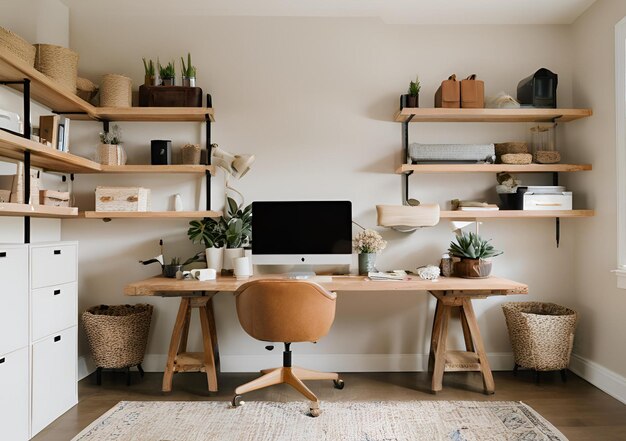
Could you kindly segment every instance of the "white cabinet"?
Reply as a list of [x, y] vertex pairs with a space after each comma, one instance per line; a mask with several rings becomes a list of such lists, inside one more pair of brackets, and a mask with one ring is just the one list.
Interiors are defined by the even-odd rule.
[[77, 248], [75, 244], [57, 243], [58, 244], [31, 245], [31, 289], [61, 284], [76, 281], [77, 265]]
[[51, 335], [33, 344], [32, 349], [32, 436], [34, 436], [44, 428], [74, 405], [77, 401], [77, 367], [76, 363], [77, 353], [77, 327], [75, 326]]
[[30, 382], [29, 371], [29, 347], [25, 347], [10, 353], [0, 355], [0, 440], [23, 441], [29, 440], [29, 386]]
[[0, 245], [0, 354], [8, 353], [27, 346], [29, 342], [28, 335], [28, 245]]
[[35, 341], [61, 330], [77, 325], [77, 285], [75, 281], [71, 283], [35, 289], [31, 291], [31, 318], [32, 340]]

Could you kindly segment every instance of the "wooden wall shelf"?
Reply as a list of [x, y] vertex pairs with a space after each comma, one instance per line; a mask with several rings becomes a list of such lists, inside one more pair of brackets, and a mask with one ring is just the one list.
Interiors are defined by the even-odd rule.
[[553, 120], [560, 122], [567, 122], [582, 118], [588, 117], [592, 115], [592, 109], [559, 109], [531, 108], [509, 109], [461, 109], [439, 108], [404, 108], [395, 114], [394, 118], [396, 122], [549, 122]]
[[213, 176], [215, 173], [215, 166], [209, 165], [118, 165], [101, 165], [99, 171], [94, 171], [94, 173], [100, 172], [109, 174], [126, 173], [143, 173], [176, 174], [203, 174], [208, 170]]
[[218, 211], [182, 211], [142, 212], [108, 212], [87, 211], [79, 213], [79, 217], [90, 219], [149, 219], [186, 218], [190, 219], [199, 218], [210, 217], [214, 218], [222, 215], [222, 212]]
[[588, 164], [533, 164], [523, 165], [501, 164], [415, 164], [411, 165], [407, 164], [402, 164], [396, 171], [397, 174], [401, 174], [413, 172], [418, 173], [455, 173], [478, 172], [489, 172], [493, 173], [504, 172], [527, 173], [562, 172], [567, 172], [588, 171], [592, 170], [592, 165]]
[[127, 108], [95, 107], [94, 117], [98, 119], [109, 121], [154, 122], [202, 122], [208, 120], [215, 121], [213, 108], [201, 107], [133, 107]]
[[21, 217], [26, 216], [42, 218], [68, 218], [77, 217], [78, 213], [78, 209], [74, 207], [60, 207], [40, 205], [33, 205], [14, 203], [0, 203], [0, 216], [12, 216]]
[[572, 218], [593, 217], [595, 214], [594, 210], [556, 210], [552, 211], [534, 210], [498, 210], [494, 211], [440, 211], [440, 219], [453, 219], [457, 220], [464, 219], [519, 219], [542, 218]]

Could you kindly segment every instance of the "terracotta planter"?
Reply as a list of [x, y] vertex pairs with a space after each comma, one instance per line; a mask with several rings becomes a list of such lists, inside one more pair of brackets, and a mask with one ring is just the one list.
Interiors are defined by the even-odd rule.
[[476, 259], [469, 259], [463, 258], [458, 262], [454, 262], [454, 275], [458, 277], [467, 278], [484, 278], [489, 277], [492, 267], [492, 263], [490, 260]]

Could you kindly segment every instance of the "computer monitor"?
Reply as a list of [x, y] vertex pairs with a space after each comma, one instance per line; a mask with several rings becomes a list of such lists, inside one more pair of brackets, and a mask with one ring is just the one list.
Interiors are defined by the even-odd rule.
[[351, 201], [262, 201], [252, 203], [252, 260], [254, 264], [265, 265], [349, 265], [352, 260], [352, 222]]

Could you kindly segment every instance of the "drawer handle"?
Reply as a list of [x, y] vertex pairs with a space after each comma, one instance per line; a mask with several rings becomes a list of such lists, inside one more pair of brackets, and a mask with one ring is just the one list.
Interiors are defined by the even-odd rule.
[[59, 335], [54, 337], [54, 342], [57, 342], [61, 340], [61, 336]]
[[61, 290], [60, 289], [54, 290], [53, 296], [54, 294], [55, 296], [60, 294], [61, 292]]
[[59, 255], [61, 254], [61, 250], [54, 250], [54, 255]]
[[0, 359], [0, 364], [1, 364], [5, 362], [5, 358], [4, 357]]
[[4, 258], [7, 257], [7, 253], [3, 251], [4, 252], [0, 252], [0, 258]]

